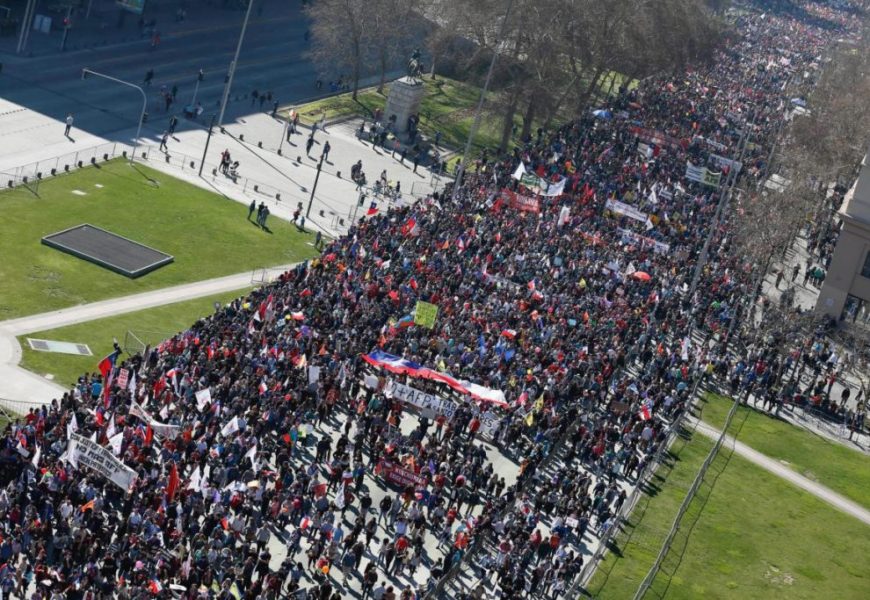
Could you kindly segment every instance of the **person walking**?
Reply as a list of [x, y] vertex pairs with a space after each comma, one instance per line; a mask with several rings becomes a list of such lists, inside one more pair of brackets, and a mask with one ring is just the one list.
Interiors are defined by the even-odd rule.
[[150, 86], [153, 80], [154, 76], [154, 72], [153, 67], [146, 72], [146, 73], [145, 77], [143, 81], [143, 85]]
[[168, 131], [170, 135], [174, 134], [175, 131], [178, 123], [178, 118], [174, 115], [170, 118], [169, 123], [169, 127]]
[[169, 135], [168, 131], [164, 131], [161, 138], [161, 142], [159, 148], [161, 150], [165, 152], [168, 152], [167, 143]]
[[247, 220], [250, 221], [253, 214], [257, 207], [256, 200], [252, 200], [248, 208], [249, 208], [248, 217], [247, 215]]
[[70, 137], [70, 133], [72, 125], [73, 125], [74, 119], [71, 113], [69, 113], [65, 121], [66, 125], [65, 126], [65, 134], [64, 132], [65, 137]]
[[328, 161], [328, 155], [331, 149], [331, 147], [328, 141], [327, 140], [324, 144], [322, 152], [322, 157], [324, 161]]
[[314, 144], [314, 135], [312, 131], [312, 133], [308, 138], [306, 142], [306, 153], [309, 157], [310, 156], [310, 152]]

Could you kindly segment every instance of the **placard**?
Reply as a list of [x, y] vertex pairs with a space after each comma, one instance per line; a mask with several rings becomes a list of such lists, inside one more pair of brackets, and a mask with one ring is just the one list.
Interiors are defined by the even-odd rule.
[[83, 465], [97, 472], [124, 490], [129, 491], [137, 476], [136, 472], [125, 465], [119, 459], [114, 456], [110, 450], [101, 446], [97, 443], [77, 434], [72, 434], [69, 443], [67, 454], [69, 461], [77, 467]]

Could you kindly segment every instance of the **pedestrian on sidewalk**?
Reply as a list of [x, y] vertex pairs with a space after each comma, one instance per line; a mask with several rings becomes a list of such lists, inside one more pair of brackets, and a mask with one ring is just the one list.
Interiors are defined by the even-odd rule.
[[279, 105], [279, 100], [278, 102], [277, 98], [273, 100], [273, 107], [271, 115], [274, 118], [276, 118]]
[[165, 152], [168, 152], [167, 143], [169, 135], [169, 131], [164, 131], [162, 135], [161, 142], [159, 148], [159, 149]]
[[331, 147], [328, 141], [327, 140], [324, 144], [322, 152], [322, 158], [324, 161], [328, 161], [328, 155], [331, 149]]
[[256, 209], [257, 205], [255, 200], [252, 200], [249, 206], [249, 210], [247, 218], [248, 221], [250, 221], [253, 214]]
[[154, 76], [154, 72], [153, 67], [146, 72], [146, 73], [145, 77], [143, 81], [143, 85], [150, 86], [153, 80]]
[[174, 115], [170, 118], [169, 123], [169, 130], [168, 130], [170, 135], [174, 134], [175, 131], [178, 123], [178, 118]]
[[310, 156], [310, 152], [314, 144], [314, 135], [312, 131], [312, 133], [308, 138], [306, 144], [306, 153], [309, 157]]
[[73, 125], [74, 119], [71, 113], [69, 113], [65, 121], [66, 122], [65, 129], [65, 134], [64, 132], [65, 137], [70, 137], [70, 133], [72, 125]]

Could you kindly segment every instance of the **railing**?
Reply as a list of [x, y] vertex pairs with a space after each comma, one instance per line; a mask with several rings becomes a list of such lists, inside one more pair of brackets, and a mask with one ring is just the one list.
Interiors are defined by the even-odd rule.
[[130, 147], [124, 144], [114, 143], [104, 143], [95, 146], [15, 167], [8, 171], [0, 171], [0, 185], [5, 188], [12, 188], [42, 180], [57, 175], [63, 174], [92, 164], [121, 156], [131, 151]]

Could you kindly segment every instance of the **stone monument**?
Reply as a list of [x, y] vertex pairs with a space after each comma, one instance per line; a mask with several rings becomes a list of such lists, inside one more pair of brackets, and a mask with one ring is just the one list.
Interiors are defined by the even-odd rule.
[[408, 75], [394, 81], [390, 86], [385, 110], [384, 119], [388, 121], [395, 115], [394, 132], [398, 135], [408, 132], [408, 120], [410, 116], [418, 114], [424, 93], [424, 84], [419, 78], [424, 68], [420, 60], [421, 55], [418, 48], [412, 55], [408, 65]]

